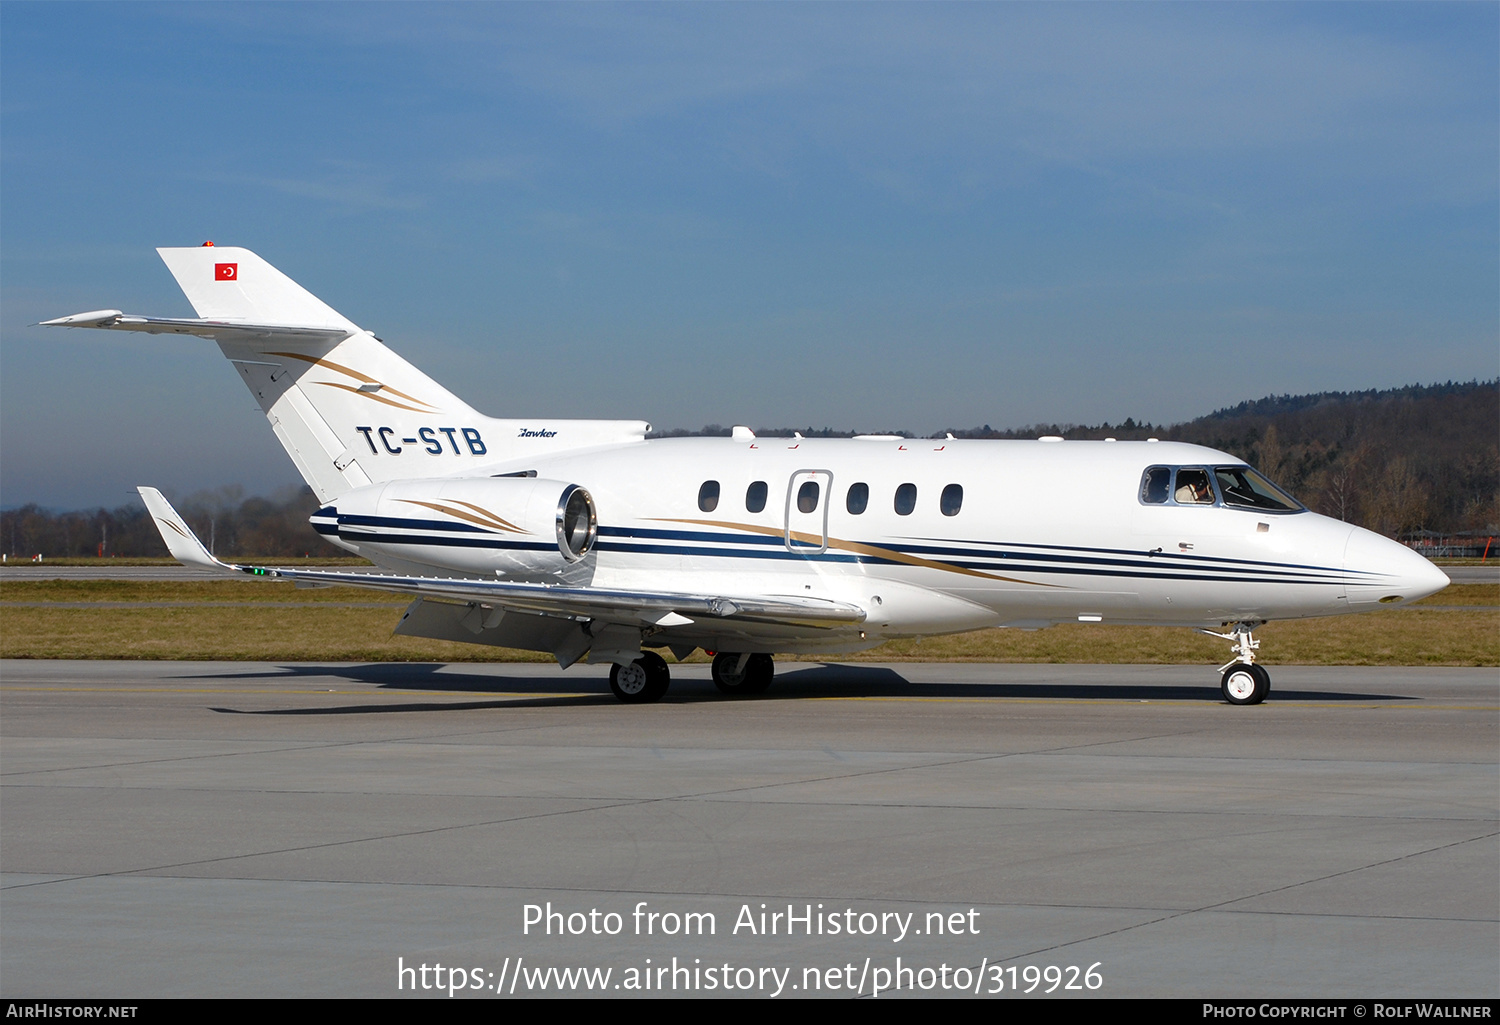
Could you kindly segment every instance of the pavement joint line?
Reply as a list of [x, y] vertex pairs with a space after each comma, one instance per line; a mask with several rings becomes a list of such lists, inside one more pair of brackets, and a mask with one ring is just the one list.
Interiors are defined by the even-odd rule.
[[[1091, 936], [1056, 943], [1007, 957], [996, 957], [995, 964], [1018, 960], [1137, 930], [1190, 915], [1213, 911], [1224, 911], [1235, 914], [1258, 914], [1254, 911], [1227, 909], [1228, 905], [1364, 870], [1398, 862], [1409, 858], [1486, 838], [1482, 836], [1471, 838], [1386, 860], [1271, 889], [1258, 893], [1164, 915], [1148, 921], [1104, 931]], [[869, 997], [861, 993], [857, 995], [857, 999], [872, 999], [873, 995]], [[1487, 924], [1487, 920], [1458, 919], [1449, 921], [1481, 921]], [[1347, 916], [1362, 919], [1368, 916]], [[973, 971], [978, 965], [971, 965]], [[1486, 834], [1492, 837], [1499, 834]]]
[[[335, 749], [374, 744], [394, 744], [432, 742], [462, 737], [511, 733], [553, 728], [555, 724], [518, 725], [505, 730], [470, 730], [426, 736], [387, 738], [373, 738], [341, 742], [314, 741], [286, 747], [277, 747], [248, 751], [222, 751], [198, 755], [183, 755], [161, 758], [55, 768], [19, 770], [0, 772], [0, 779], [8, 777], [44, 773], [121, 768], [131, 766], [195, 760]], [[164, 738], [148, 738], [159, 742]], [[273, 742], [286, 744], [286, 741]]]
[[[963, 764], [1011, 757], [1010, 753], [956, 759], [924, 766], [889, 767], [834, 775], [805, 780], [786, 781], [709, 791], [702, 793], [617, 801], [584, 809], [569, 809], [467, 823], [458, 823], [421, 829], [264, 851], [227, 855], [165, 865], [73, 876], [62, 879], [15, 885], [4, 890], [46, 885], [71, 880], [130, 875], [167, 869], [324, 849], [380, 840], [398, 839], [515, 822], [631, 807], [639, 807], [719, 794], [737, 793], [812, 782], [827, 782], [917, 768], [931, 767], [935, 764]], [[342, 744], [310, 745], [289, 750], [329, 749], [353, 746], [370, 741], [358, 741]], [[1066, 746], [1057, 750], [1096, 746], [1100, 741], [1087, 744]], [[152, 761], [179, 761], [206, 755]], [[61, 771], [57, 770], [27, 770], [32, 771]]]
[[[1016, 957], [1028, 957], [1081, 943], [1121, 934], [1189, 915], [1212, 911], [1226, 911], [1237, 914], [1252, 914], [1263, 913], [1248, 909], [1231, 909], [1230, 905], [1386, 865], [1394, 864], [1411, 858], [1494, 837], [1500, 833], [1489, 833], [1442, 845], [1308, 879], [1195, 908], [1185, 909], [1145, 922], [1110, 930], [1082, 939], [1054, 944], [1021, 954]], [[1468, 918], [1459, 921], [1473, 921]]]
[[[1274, 813], [1217, 809], [1132, 808], [1087, 806], [1069, 807], [998, 804], [971, 805], [905, 802], [782, 800], [774, 803], [778, 807], [865, 809], [869, 808], [967, 812], [1033, 812], [1061, 816], [1078, 815], [1231, 816], [1242, 819], [1268, 818], [1276, 821], [1304, 819], [1358, 823], [1374, 820], [1401, 823], [1460, 824], [1484, 823], [1500, 826], [1500, 821], [1482, 816], [1471, 817], [1426, 815], [1398, 816], [1346, 813], [1334, 816], [1323, 813], [1278, 812]], [[113, 792], [247, 794], [306, 796], [322, 794], [340, 797], [384, 798], [394, 796], [411, 796], [457, 800], [482, 800], [607, 802], [618, 799], [613, 795], [578, 795], [510, 793], [472, 794], [369, 790], [330, 791], [283, 788], [228, 788], [136, 785], [108, 786], [94, 783], [0, 783], [4, 789], [99, 790]], [[689, 796], [652, 798], [647, 801], [681, 801], [687, 803], [735, 803], [716, 796], [697, 797]]]

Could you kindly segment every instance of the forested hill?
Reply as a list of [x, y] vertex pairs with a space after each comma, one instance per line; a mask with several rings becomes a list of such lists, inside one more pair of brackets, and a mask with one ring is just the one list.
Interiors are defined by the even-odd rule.
[[[952, 431], [958, 437], [1016, 439], [1055, 435], [1076, 439], [1160, 439], [1189, 441], [1225, 451], [1258, 467], [1314, 510], [1395, 536], [1423, 529], [1448, 534], [1469, 531], [1500, 533], [1500, 380], [1406, 387], [1393, 390], [1268, 397], [1213, 412], [1183, 424], [1163, 426], [1134, 422], [1092, 426], [1040, 424], [1024, 429], [996, 430], [988, 426]], [[177, 508], [218, 554], [273, 556], [341, 553], [321, 540], [306, 520], [318, 506], [307, 488], [285, 490], [272, 498], [245, 498], [237, 487], [182, 497]], [[99, 550], [123, 556], [167, 554], [141, 504], [135, 503], [120, 508], [57, 513], [32, 505], [0, 512], [0, 548], [14, 558], [96, 555]], [[799, 428], [808, 437], [848, 437], [853, 431]], [[730, 433], [715, 424], [698, 432], [674, 431], [669, 435]], [[755, 429], [760, 436], [791, 435], [792, 429]]]

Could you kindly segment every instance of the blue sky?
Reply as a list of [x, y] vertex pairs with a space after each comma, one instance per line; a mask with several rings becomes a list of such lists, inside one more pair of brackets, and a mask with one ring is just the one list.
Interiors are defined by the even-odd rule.
[[235, 374], [208, 341], [35, 329], [37, 320], [90, 309], [191, 316], [153, 247], [214, 241], [251, 248], [491, 415], [645, 418], [660, 427], [739, 423], [911, 429], [1135, 419], [1169, 423], [1263, 394], [1371, 388], [1500, 374], [1500, 6], [1477, 4], [423, 4], [53, 4], [0, 4], [0, 504], [120, 505], [137, 482], [186, 491], [234, 483], [261, 494], [297, 478]]

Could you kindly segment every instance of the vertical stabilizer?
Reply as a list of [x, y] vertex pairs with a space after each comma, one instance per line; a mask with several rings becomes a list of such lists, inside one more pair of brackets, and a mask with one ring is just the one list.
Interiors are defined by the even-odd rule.
[[243, 248], [202, 246], [189, 248], [161, 248], [157, 250], [199, 316], [205, 319], [262, 324], [344, 329], [352, 333], [360, 329], [253, 252]]

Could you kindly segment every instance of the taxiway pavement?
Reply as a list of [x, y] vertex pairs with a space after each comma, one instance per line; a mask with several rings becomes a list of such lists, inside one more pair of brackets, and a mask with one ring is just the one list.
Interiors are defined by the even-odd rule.
[[[0, 664], [0, 994], [13, 997], [434, 996], [437, 975], [399, 972], [441, 963], [454, 979], [538, 996], [533, 969], [610, 968], [602, 995], [625, 996], [655, 969], [667, 995], [723, 995], [707, 979], [754, 983], [743, 995], [781, 996], [869, 994], [883, 971], [924, 995], [953, 995], [960, 976], [983, 994], [1037, 971], [1093, 968], [1101, 987], [1058, 996], [1495, 998], [1500, 992], [1500, 678], [1494, 669], [1273, 667], [1272, 698], [1260, 707], [1226, 706], [1208, 667], [927, 664], [835, 666], [781, 663], [773, 690], [758, 700], [720, 700], [702, 666], [676, 667], [672, 693], [657, 706], [622, 706], [608, 693], [603, 669], [520, 665], [399, 665], [10, 661]], [[685, 935], [685, 915], [714, 916], [710, 934]], [[551, 903], [554, 935], [525, 919]]]

